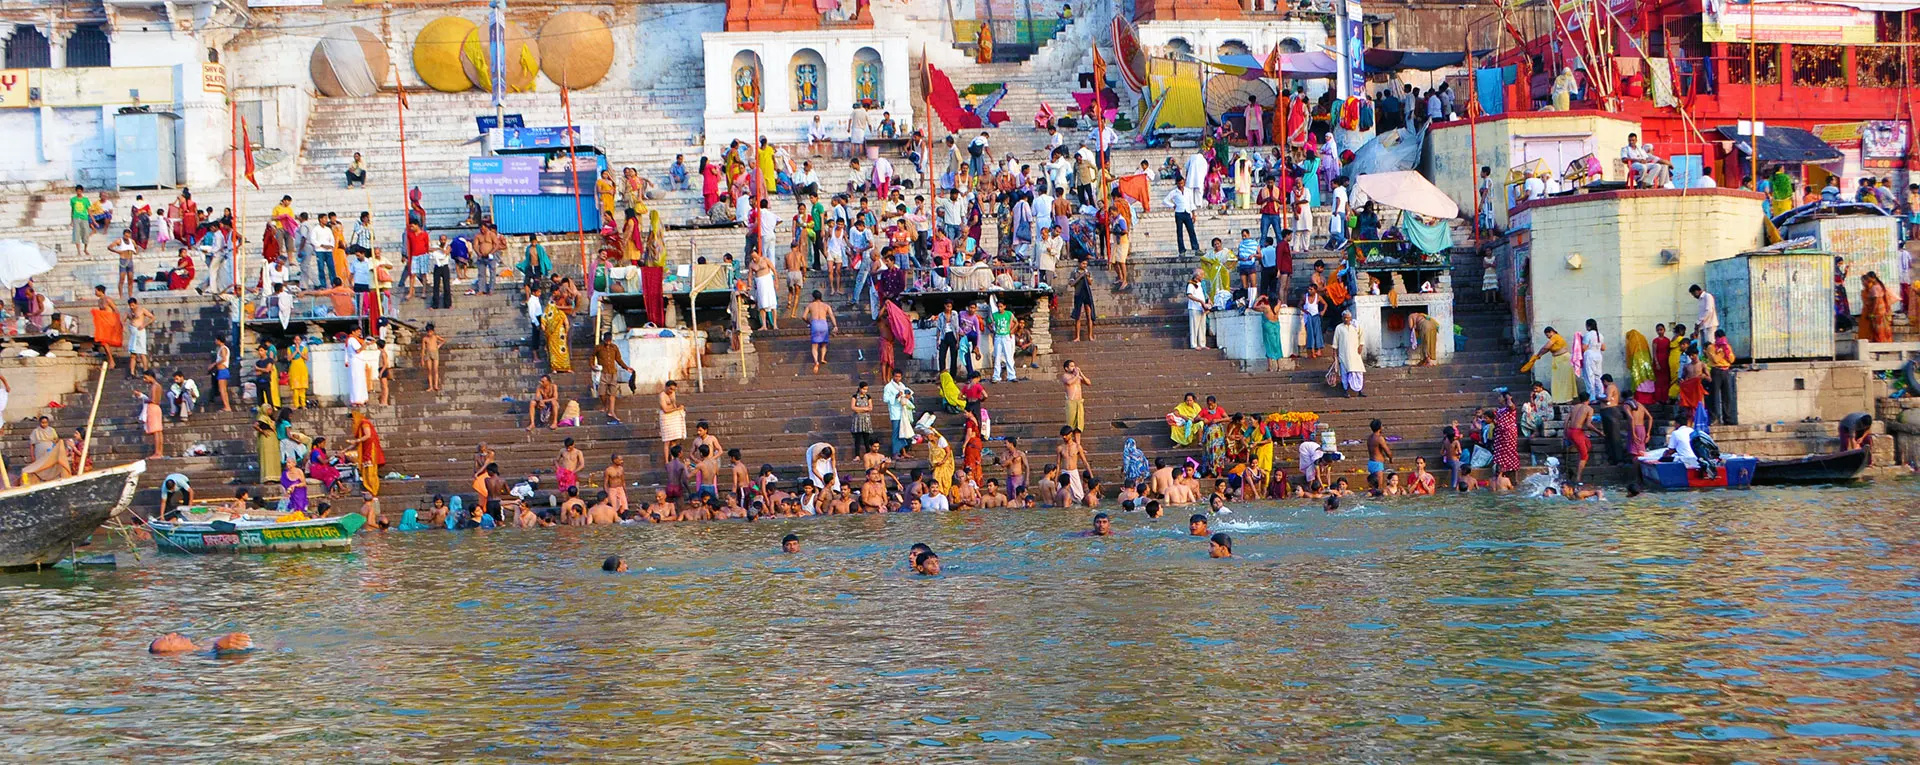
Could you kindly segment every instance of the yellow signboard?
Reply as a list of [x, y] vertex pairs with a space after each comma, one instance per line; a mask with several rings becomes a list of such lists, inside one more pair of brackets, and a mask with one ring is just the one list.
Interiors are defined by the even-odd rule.
[[174, 67], [89, 67], [79, 68], [33, 70], [34, 86], [40, 89], [40, 105], [60, 107], [145, 104], [152, 105], [170, 105], [174, 103]]
[[224, 94], [227, 90], [227, 75], [223, 64], [215, 62], [209, 62], [201, 65], [203, 90], [209, 93], [217, 93]]
[[0, 108], [23, 108], [29, 106], [29, 69], [0, 69]]

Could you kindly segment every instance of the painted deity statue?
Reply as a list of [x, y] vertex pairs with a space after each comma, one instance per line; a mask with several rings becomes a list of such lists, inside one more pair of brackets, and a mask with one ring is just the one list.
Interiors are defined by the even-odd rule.
[[795, 68], [795, 86], [798, 97], [798, 111], [813, 111], [819, 109], [818, 68], [812, 64], [802, 64]]
[[880, 99], [879, 92], [878, 67], [872, 63], [862, 63], [856, 66], [856, 103], [871, 108], [878, 105]]
[[734, 79], [734, 84], [736, 92], [736, 106], [741, 111], [757, 111], [760, 98], [759, 90], [759, 74], [757, 68], [751, 65], [742, 65], [736, 68]]

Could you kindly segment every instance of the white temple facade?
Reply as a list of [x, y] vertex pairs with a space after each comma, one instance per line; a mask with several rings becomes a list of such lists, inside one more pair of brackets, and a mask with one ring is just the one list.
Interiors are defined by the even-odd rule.
[[755, 105], [759, 107], [758, 131], [778, 144], [805, 141], [816, 116], [834, 139], [845, 140], [855, 109], [863, 110], [872, 124], [877, 124], [883, 112], [889, 112], [903, 132], [910, 131], [916, 116], [911, 90], [912, 67], [907, 34], [874, 29], [835, 29], [830, 34], [817, 31], [771, 32], [712, 32], [702, 35], [704, 54], [706, 145], [709, 151], [722, 151], [731, 140], [755, 140]]

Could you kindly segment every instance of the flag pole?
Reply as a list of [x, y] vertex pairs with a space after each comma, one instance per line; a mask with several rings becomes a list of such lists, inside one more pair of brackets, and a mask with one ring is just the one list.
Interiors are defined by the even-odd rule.
[[[411, 200], [407, 172], [404, 113], [408, 107], [403, 82], [395, 64], [394, 73], [397, 91], [396, 107], [398, 134], [401, 184], [403, 197], [403, 217], [400, 235], [402, 264], [406, 263], [410, 255], [406, 250], [407, 234], [406, 226], [411, 217]], [[370, 324], [373, 311], [365, 311], [368, 318], [368, 325], [366, 331], [370, 337], [377, 335], [379, 327]], [[374, 289], [369, 291], [369, 298], [379, 305], [380, 297], [376, 275]], [[425, 222], [423, 214], [422, 229]]]
[[590, 293], [592, 289], [592, 275], [589, 269], [589, 259], [584, 231], [584, 214], [580, 207], [579, 198], [580, 186], [578, 176], [577, 145], [579, 141], [575, 134], [575, 126], [571, 115], [570, 96], [570, 88], [562, 85], [561, 99], [567, 127], [569, 162], [569, 175], [576, 214], [576, 227], [577, 245], [580, 251], [583, 287]]
[[[230, 108], [230, 127], [232, 142], [231, 202], [234, 218], [232, 229], [227, 236], [233, 275], [235, 331], [232, 348], [236, 351], [242, 346], [244, 338], [245, 311], [241, 264], [244, 236], [244, 217], [238, 193], [238, 183], [241, 178], [239, 163], [245, 131], [237, 115], [237, 103], [229, 89], [228, 97]], [[209, 287], [218, 279], [210, 274]]]
[[1104, 91], [1106, 87], [1106, 66], [1096, 43], [1093, 50], [1095, 76], [1093, 86], [1093, 101], [1096, 123], [1095, 139], [1096, 149], [1096, 173], [1098, 181], [1098, 204], [1108, 204], [1108, 224], [1103, 226], [1100, 239], [1103, 258], [1110, 258], [1111, 238], [1111, 216], [1117, 214], [1110, 205], [1109, 182], [1109, 157], [1111, 146], [1106, 144], [1106, 125], [1104, 114]]

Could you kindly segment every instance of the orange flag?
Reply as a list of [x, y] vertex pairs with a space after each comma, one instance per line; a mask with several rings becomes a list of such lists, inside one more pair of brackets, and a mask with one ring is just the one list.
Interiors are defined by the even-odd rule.
[[1281, 55], [1280, 50], [1277, 46], [1270, 51], [1264, 66], [1266, 77], [1277, 80], [1281, 78]]
[[1117, 190], [1121, 195], [1133, 200], [1141, 206], [1142, 212], [1151, 212], [1149, 175], [1145, 173], [1135, 173], [1117, 178]]

